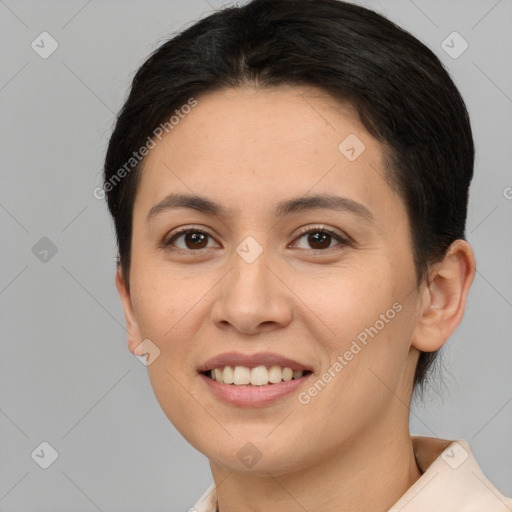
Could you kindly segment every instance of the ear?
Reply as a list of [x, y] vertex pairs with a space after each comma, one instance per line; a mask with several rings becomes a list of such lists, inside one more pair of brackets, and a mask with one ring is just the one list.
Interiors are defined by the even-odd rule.
[[467, 296], [475, 275], [476, 269], [475, 257], [471, 247], [465, 240], [456, 240], [449, 247], [443, 260], [434, 266], [427, 281], [424, 285], [418, 321], [414, 332], [412, 346], [421, 351], [430, 352], [440, 349], [452, 334], [461, 321], [464, 313]]
[[142, 341], [139, 328], [133, 308], [130, 292], [127, 287], [120, 264], [118, 264], [117, 267], [115, 279], [116, 286], [121, 300], [126, 326], [128, 337], [128, 347], [131, 353], [133, 354], [136, 347], [139, 346]]

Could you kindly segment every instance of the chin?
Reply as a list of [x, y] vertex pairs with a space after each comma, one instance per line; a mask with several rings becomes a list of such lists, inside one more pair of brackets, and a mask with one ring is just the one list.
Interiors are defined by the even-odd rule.
[[[304, 446], [300, 445], [289, 437], [287, 443], [277, 438], [272, 440], [261, 433], [260, 437], [240, 436], [229, 440], [224, 437], [225, 442], [210, 443], [203, 440], [205, 450], [193, 442], [195, 448], [200, 451], [210, 460], [210, 464], [216, 464], [234, 472], [256, 476], [277, 476], [293, 472], [308, 467], [311, 463], [311, 458], [304, 450]], [[212, 450], [212, 446], [216, 446], [216, 450]]]

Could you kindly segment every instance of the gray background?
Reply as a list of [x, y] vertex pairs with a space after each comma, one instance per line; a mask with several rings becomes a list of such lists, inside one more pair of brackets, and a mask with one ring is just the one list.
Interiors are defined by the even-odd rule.
[[[127, 349], [122, 312], [114, 284], [115, 238], [104, 202], [93, 198], [93, 189], [101, 183], [102, 161], [115, 116], [127, 94], [130, 78], [146, 57], [164, 39], [226, 2], [210, 0], [152, 1], [0, 1], [0, 34], [1, 44], [0, 93], [2, 153], [0, 203], [1, 234], [0, 297], [2, 354], [0, 372], [0, 511], [186, 511], [212, 481], [207, 460], [180, 437], [161, 410], [153, 394], [145, 368]], [[385, 0], [364, 2], [407, 29], [434, 50], [449, 69], [466, 100], [472, 119], [477, 149], [476, 175], [472, 186], [467, 235], [477, 254], [478, 270], [463, 323], [446, 346], [442, 376], [422, 404], [416, 403], [411, 414], [411, 433], [468, 440], [484, 472], [502, 493], [512, 497], [512, 342], [512, 285], [510, 259], [512, 252], [512, 144], [512, 0]], [[45, 440], [59, 453], [56, 461], [44, 471], [30, 455]], [[44, 60], [30, 45], [42, 31], [48, 31], [60, 47]], [[449, 57], [440, 44], [455, 30], [470, 44], [459, 58]], [[42, 252], [48, 245], [49, 238], [58, 252]]]

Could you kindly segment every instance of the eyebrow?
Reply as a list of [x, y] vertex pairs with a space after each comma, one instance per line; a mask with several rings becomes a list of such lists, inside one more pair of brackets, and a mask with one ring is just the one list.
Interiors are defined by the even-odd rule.
[[[301, 196], [285, 200], [277, 204], [275, 211], [276, 217], [282, 217], [296, 213], [319, 209], [326, 209], [349, 212], [354, 214], [369, 222], [374, 222], [373, 216], [369, 209], [362, 204], [346, 197], [326, 194], [320, 194], [312, 196]], [[146, 224], [163, 212], [178, 208], [183, 208], [190, 209], [217, 217], [228, 217], [229, 210], [217, 203], [207, 198], [196, 195], [180, 194], [170, 194], [151, 208], [146, 218]]]

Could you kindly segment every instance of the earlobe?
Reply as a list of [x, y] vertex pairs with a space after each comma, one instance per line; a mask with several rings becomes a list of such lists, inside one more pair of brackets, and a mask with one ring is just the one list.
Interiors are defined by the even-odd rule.
[[434, 266], [428, 281], [424, 286], [421, 309], [413, 339], [412, 346], [424, 352], [431, 352], [440, 349], [453, 333], [463, 317], [467, 296], [475, 275], [476, 267], [473, 250], [465, 240], [456, 240], [450, 245], [443, 260]]
[[128, 338], [128, 347], [131, 353], [134, 353], [135, 348], [140, 344], [142, 339], [140, 333], [139, 327], [135, 315], [130, 292], [127, 287], [123, 275], [121, 265], [117, 265], [115, 280], [116, 286], [120, 297], [123, 310]]

